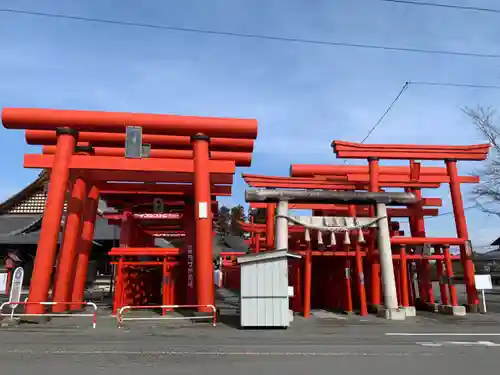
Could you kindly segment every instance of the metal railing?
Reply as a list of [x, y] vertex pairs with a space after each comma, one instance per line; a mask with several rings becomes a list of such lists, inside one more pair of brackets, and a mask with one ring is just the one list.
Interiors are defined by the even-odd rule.
[[117, 327], [120, 328], [122, 324], [125, 320], [166, 320], [186, 320], [207, 319], [206, 316], [177, 317], [158, 317], [138, 317], [124, 318], [123, 315], [126, 311], [142, 309], [166, 309], [195, 308], [202, 307], [211, 308], [213, 312], [212, 318], [213, 320], [213, 327], [217, 326], [216, 325], [216, 317], [217, 313], [215, 305], [155, 305], [153, 306], [124, 306], [117, 310], [116, 317], [117, 323]]
[[[25, 300], [24, 302], [14, 302], [16, 301], [5, 302], [0, 305], [0, 317], [10, 317], [10, 320], [12, 320], [16, 317], [29, 317], [27, 316], [36, 317], [44, 316], [47, 317], [92, 317], [92, 327], [96, 329], [97, 317], [97, 305], [92, 302], [77, 302], [80, 304], [92, 307], [94, 311], [90, 314], [78, 313], [52, 313], [30, 314], [15, 314], [16, 308], [20, 305], [26, 305], [35, 304], [47, 306], [62, 305], [69, 305], [77, 303], [75, 302], [44, 302], [46, 301], [38, 302], [30, 302]], [[13, 306], [11, 312], [7, 314], [3, 313], [4, 306], [15, 305]]]

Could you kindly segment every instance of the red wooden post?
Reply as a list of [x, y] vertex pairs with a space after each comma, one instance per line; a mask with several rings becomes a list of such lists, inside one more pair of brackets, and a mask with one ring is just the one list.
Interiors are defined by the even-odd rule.
[[267, 250], [273, 249], [274, 247], [274, 243], [275, 221], [275, 215], [276, 205], [272, 203], [268, 203], [267, 205], [266, 214], [266, 246]]
[[112, 315], [116, 315], [117, 310], [121, 307], [123, 298], [124, 290], [124, 279], [123, 260], [123, 256], [120, 256], [116, 268], [115, 284], [114, 289], [113, 304]]
[[260, 236], [260, 232], [256, 232], [254, 237], [255, 245], [255, 252], [258, 253], [260, 252], [260, 240], [261, 240]]
[[[380, 307], [381, 295], [380, 262], [378, 253], [376, 250], [376, 239], [375, 230], [371, 228], [371, 233], [369, 245], [371, 268], [371, 305], [376, 308]], [[369, 192], [379, 192], [379, 184], [378, 180], [379, 176], [379, 160], [376, 158], [369, 158]], [[375, 215], [374, 207], [370, 207], [370, 217]]]
[[448, 286], [450, 297], [450, 301], [452, 306], [458, 306], [458, 303], [455, 286], [453, 282], [453, 272], [449, 246], [445, 245], [443, 249], [443, 252], [445, 261], [446, 271], [446, 275], [448, 279]]
[[297, 312], [302, 312], [304, 311], [302, 295], [302, 291], [301, 266], [301, 262], [296, 260], [295, 264], [296, 270], [296, 282], [295, 284], [296, 288], [295, 299], [299, 302], [295, 304], [298, 308]]
[[[64, 302], [69, 301], [71, 297], [74, 274], [76, 267], [76, 255], [78, 242], [81, 236], [82, 222], [82, 213], [87, 195], [87, 184], [81, 177], [77, 177], [74, 181], [68, 205], [68, 211], [62, 244], [59, 255], [58, 263], [56, 271], [53, 302]], [[71, 306], [63, 304], [57, 304], [53, 306], [53, 312], [63, 312], [68, 310]]]
[[[459, 238], [467, 240], [469, 239], [462, 197], [460, 189], [460, 185], [457, 168], [457, 164], [456, 160], [446, 160], [446, 165], [450, 181], [450, 189], [457, 234]], [[474, 269], [473, 263], [466, 251], [465, 246], [460, 246], [460, 256], [464, 272], [469, 308], [477, 311], [479, 302], [478, 294], [475, 286]]]
[[186, 289], [182, 298], [183, 303], [191, 305], [196, 304], [196, 293], [195, 286], [196, 282], [195, 277], [195, 266], [196, 262], [194, 250], [195, 244], [195, 230], [194, 207], [193, 202], [187, 201], [182, 218], [182, 224], [184, 228], [186, 236], [184, 242], [185, 249], [183, 250], [186, 261], [185, 276], [185, 281]]
[[311, 301], [312, 267], [312, 254], [311, 241], [307, 241], [307, 246], [304, 269], [304, 318], [310, 318]]
[[93, 239], [99, 199], [99, 191], [94, 184], [90, 189], [86, 200], [83, 215], [83, 221], [82, 232], [77, 251], [76, 267], [72, 291], [71, 300], [76, 303], [71, 305], [71, 310], [77, 310], [81, 309], [82, 304], [77, 302], [83, 302], [88, 269], [89, 260]]
[[408, 267], [406, 255], [406, 248], [403, 244], [400, 248], [400, 269], [401, 291], [401, 303], [403, 307], [409, 307], [409, 299], [408, 276]]
[[351, 282], [351, 262], [350, 260], [347, 256], [344, 261], [345, 267], [344, 273], [345, 275], [345, 289], [346, 295], [345, 304], [346, 302], [345, 308], [345, 312], [348, 313], [352, 313], [353, 309], [352, 293]]
[[[439, 284], [440, 288], [441, 304], [446, 305], [450, 304], [449, 303], [449, 302], [447, 294], [446, 285], [443, 281], [443, 260], [436, 260], [436, 270]], [[436, 248], [436, 254], [442, 254], [441, 247], [436, 245], [435, 250]]]
[[408, 271], [408, 275], [409, 291], [410, 295], [409, 296], [411, 306], [415, 306], [416, 302], [416, 293], [414, 279], [413, 266], [414, 262], [408, 262], [407, 265]]
[[[167, 262], [166, 257], [163, 257], [162, 264], [162, 281], [161, 286], [162, 284], [162, 305], [166, 305], [170, 303], [170, 282], [171, 274], [169, 274], [168, 270], [168, 266]], [[162, 315], [165, 315], [168, 310], [164, 307], [162, 310]]]
[[[131, 271], [126, 271], [124, 268], [124, 261], [123, 256], [120, 256], [117, 266], [114, 295], [113, 314], [115, 314], [117, 309], [121, 307], [125, 299], [127, 290], [126, 289], [131, 276]], [[120, 247], [125, 248], [133, 246], [134, 216], [129, 210], [125, 210], [122, 215], [122, 218], [120, 226]], [[129, 275], [125, 274], [128, 272]]]
[[426, 282], [425, 287], [426, 285], [426, 293], [428, 297], [428, 301], [430, 305], [435, 303], [434, 290], [433, 292], [432, 281], [431, 268], [429, 260], [424, 260], [425, 274]]
[[[195, 255], [195, 265], [197, 304], [202, 305], [214, 305], [214, 288], [213, 273], [212, 250], [212, 226], [210, 202], [211, 202], [210, 189], [210, 175], [208, 166], [209, 162], [209, 138], [201, 133], [192, 137], [194, 157], [194, 188], [195, 208], [196, 242]], [[198, 311], [210, 313], [211, 309], [206, 307], [200, 307]]]
[[[57, 143], [57, 147], [50, 180], [48, 193], [37, 250], [31, 281], [29, 294], [30, 302], [36, 302], [47, 301], [51, 281], [51, 277], [55, 259], [58, 236], [60, 228], [69, 175], [69, 166], [70, 160], [75, 148], [77, 136], [77, 132], [71, 129], [63, 128], [57, 131], [58, 136]], [[26, 313], [31, 314], [36, 314], [43, 313], [44, 309], [44, 305], [34, 304], [29, 304], [26, 308]]]
[[[355, 255], [355, 262], [356, 278], [359, 296], [360, 302], [360, 315], [364, 316], [368, 315], [368, 312], [366, 296], [366, 292], [364, 276], [363, 267], [363, 258], [361, 252], [361, 247], [358, 239], [354, 239]], [[356, 205], [348, 205], [348, 215], [352, 217], [356, 216]]]

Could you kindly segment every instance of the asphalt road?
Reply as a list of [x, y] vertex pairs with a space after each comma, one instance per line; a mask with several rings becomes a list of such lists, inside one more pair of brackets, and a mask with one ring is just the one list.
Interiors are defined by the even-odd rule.
[[0, 374], [16, 375], [57, 373], [73, 375], [102, 374], [142, 375], [157, 374], [272, 374], [350, 374], [357, 375], [369, 372], [375, 374], [416, 374], [451, 373], [458, 375], [481, 371], [494, 371], [498, 365], [500, 354], [500, 317], [483, 317], [472, 324], [462, 320], [436, 320], [425, 316], [416, 320], [401, 322], [386, 322], [378, 318], [342, 320], [330, 319], [298, 320], [287, 330], [242, 331], [223, 325], [213, 328], [201, 323], [180, 327], [167, 327], [163, 324], [145, 324], [129, 322], [122, 330], [115, 327], [112, 320], [101, 318], [95, 331], [81, 318], [76, 325], [59, 324], [24, 326], [0, 330]]
[[[240, 375], [253, 374], [340, 374], [344, 375], [375, 374], [442, 374], [467, 375], [478, 370], [496, 372], [500, 359], [500, 315], [493, 312], [500, 309], [500, 293], [496, 288], [487, 295], [490, 314], [470, 314], [466, 317], [452, 317], [426, 312], [418, 312], [418, 316], [402, 322], [390, 322], [371, 316], [364, 318], [356, 316], [347, 317], [339, 315], [334, 318], [314, 318], [308, 321], [297, 316], [289, 330], [242, 331], [221, 323], [215, 329], [204, 323], [176, 323], [126, 322], [123, 328], [117, 330], [114, 320], [105, 316], [99, 316], [97, 328], [92, 330], [89, 318], [59, 318], [48, 324], [0, 328], [0, 375], [53, 374], [83, 375], [94, 374], [150, 375], [155, 374], [233, 374]], [[464, 298], [462, 286], [458, 286], [460, 296]]]

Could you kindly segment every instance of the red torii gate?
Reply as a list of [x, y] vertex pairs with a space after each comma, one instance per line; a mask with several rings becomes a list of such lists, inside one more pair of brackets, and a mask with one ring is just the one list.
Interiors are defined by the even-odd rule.
[[[481, 161], [487, 158], [490, 145], [484, 144], [464, 146], [422, 145], [386, 144], [364, 144], [341, 141], [332, 141], [332, 147], [338, 158], [364, 159], [368, 160], [370, 191], [379, 191], [382, 169], [379, 165], [379, 159], [410, 160], [411, 177], [419, 175], [421, 171], [420, 164], [416, 160], [444, 160], [446, 167], [446, 175], [449, 183], [458, 238], [464, 240], [469, 240], [460, 187], [460, 183], [469, 182], [463, 177], [458, 177], [457, 160]], [[466, 283], [469, 309], [477, 310], [479, 302], [474, 279], [474, 267], [469, 255], [465, 252], [465, 246], [461, 244], [461, 259]], [[417, 237], [425, 237], [425, 228], [422, 215], [420, 213], [413, 224]], [[376, 300], [380, 300], [380, 294], [371, 296]]]
[[[478, 183], [480, 178], [473, 176], [458, 176], [456, 168], [456, 160], [485, 160], [490, 145], [460, 146], [420, 146], [394, 145], [361, 145], [338, 141], [334, 143], [338, 157], [368, 158], [369, 166], [331, 165], [292, 165], [290, 171], [291, 177], [262, 176], [250, 174], [244, 174], [245, 181], [252, 187], [340, 190], [365, 190], [376, 192], [384, 188], [398, 187], [414, 193], [420, 198], [422, 188], [438, 188], [443, 183], [450, 184], [455, 217], [460, 210], [463, 218], [463, 207], [459, 187], [459, 183]], [[400, 255], [395, 254], [393, 258], [401, 262], [401, 276], [397, 274], [399, 280], [406, 279], [406, 261], [422, 255], [411, 255], [406, 253], [405, 246], [427, 244], [434, 244], [437, 252], [432, 259], [438, 259], [438, 274], [444, 274], [441, 261], [445, 261], [449, 278], [452, 274], [450, 253], [446, 246], [461, 245], [461, 258], [466, 276], [469, 304], [472, 311], [477, 307], [477, 299], [473, 300], [474, 292], [472, 263], [465, 253], [464, 241], [467, 239], [464, 219], [456, 219], [459, 239], [447, 238], [437, 239], [426, 238], [423, 223], [423, 217], [437, 215], [437, 210], [424, 209], [425, 205], [442, 206], [441, 199], [421, 198], [417, 205], [404, 209], [389, 209], [388, 214], [394, 217], [410, 217], [411, 229], [413, 237], [397, 237], [402, 235], [398, 230], [390, 242], [401, 247]], [[289, 209], [312, 209], [315, 215], [327, 215], [372, 216], [371, 207], [353, 207], [337, 205], [290, 204]], [[267, 208], [267, 225], [251, 224], [243, 225], [248, 230], [257, 234], [252, 240], [260, 251], [260, 234], [266, 231], [266, 248], [272, 248], [274, 228], [274, 208], [272, 204], [253, 203], [250, 208]], [[380, 305], [380, 279], [373, 236], [369, 236], [371, 242], [368, 247], [371, 262], [371, 303], [375, 306]], [[409, 167], [389, 166], [379, 166], [378, 157], [396, 159], [410, 159]], [[433, 167], [423, 167], [415, 160], [440, 160], [444, 154], [448, 155], [446, 162], [447, 168]], [[421, 298], [429, 303], [434, 303], [430, 281], [422, 280], [420, 294]], [[408, 307], [407, 282], [400, 282], [398, 295], [402, 293], [402, 305]], [[424, 279], [429, 279], [428, 257], [421, 259], [423, 269], [419, 271]], [[454, 307], [458, 304], [453, 286], [449, 283], [451, 303]], [[449, 302], [443, 285], [441, 285], [442, 300], [445, 305]], [[303, 232], [303, 228], [291, 226], [290, 233]], [[342, 256], [341, 252], [336, 251], [330, 255]], [[445, 246], [439, 255], [439, 246]]]
[[[88, 111], [10, 108], [5, 108], [2, 113], [3, 126], [10, 129], [27, 129], [26, 138], [30, 144], [57, 145], [44, 151], [54, 154], [25, 156], [25, 167], [50, 169], [51, 173], [47, 203], [40, 236], [30, 289], [30, 302], [47, 301], [51, 280], [52, 269], [56, 255], [56, 246], [68, 182], [72, 181], [71, 198], [68, 207], [68, 215], [56, 275], [55, 300], [67, 301], [72, 294], [80, 302], [81, 277], [87, 262], [95, 219], [99, 194], [97, 183], [114, 181], [157, 182], [182, 182], [193, 183], [192, 193], [194, 200], [192, 206], [196, 228], [196, 285], [198, 304], [213, 304], [213, 284], [211, 240], [212, 230], [210, 207], [210, 184], [231, 184], [236, 160], [242, 165], [249, 165], [248, 153], [252, 151], [257, 132], [256, 120]], [[122, 157], [126, 126], [140, 126], [144, 134], [143, 140], [150, 143], [153, 148], [193, 149], [187, 152], [166, 152], [154, 149], [154, 157], [170, 157], [170, 159], [126, 159]], [[86, 241], [85, 251], [79, 251], [76, 266], [73, 262], [77, 241]], [[27, 313], [43, 313], [43, 306], [34, 304], [27, 307]], [[221, 151], [211, 161], [209, 153], [211, 137], [214, 143], [213, 149]], [[93, 154], [95, 147], [121, 146], [115, 150], [96, 148], [98, 154], [119, 156], [101, 156]], [[80, 146], [92, 146], [85, 150], [78, 147], [79, 130], [82, 136]], [[71, 283], [72, 269], [76, 269], [77, 279]], [[148, 191], [148, 184], [144, 184], [142, 191]], [[184, 188], [180, 188], [180, 193], [189, 193]], [[79, 230], [83, 218], [83, 232]]]
[[[252, 174], [242, 174], [243, 177], [249, 186], [255, 187], [276, 188], [318, 189], [329, 190], [368, 190], [368, 181], [354, 184], [346, 179], [347, 175], [336, 175], [334, 181], [326, 181], [316, 178], [264, 176]], [[345, 251], [327, 252], [313, 252], [310, 241], [308, 241], [308, 248], [302, 251], [305, 258], [305, 273], [304, 316], [309, 316], [311, 299], [310, 295], [312, 260], [312, 255], [348, 256], [345, 260], [346, 270], [351, 268], [349, 256], [355, 256], [355, 267], [358, 275], [363, 275], [362, 253], [360, 244], [356, 242], [354, 254]], [[289, 203], [289, 209], [311, 209], [315, 215], [321, 215], [363, 217], [373, 215], [368, 207], [350, 205], [318, 204], [301, 204]], [[251, 203], [249, 208], [267, 208], [267, 220], [265, 225], [241, 223], [242, 228], [253, 234], [251, 239], [256, 251], [260, 251], [260, 234], [266, 230], [266, 248], [272, 248], [267, 244], [274, 243], [274, 210], [271, 203]], [[427, 187], [440, 187], [440, 180], [432, 182], [422, 182], [418, 179], [413, 181], [395, 182], [387, 181], [390, 187], [418, 188]], [[358, 291], [360, 295], [360, 303], [361, 315], [367, 315], [366, 293], [364, 283], [358, 280]], [[346, 297], [345, 311], [351, 312], [353, 307], [351, 296], [351, 290], [350, 277], [345, 277]], [[411, 217], [413, 213], [410, 209], [399, 209], [389, 208], [388, 217]], [[442, 206], [442, 201], [438, 198], [422, 198], [422, 206]], [[304, 228], [299, 226], [290, 226], [289, 233], [304, 233]], [[435, 210], [424, 209], [423, 213], [435, 216], [439, 213]], [[300, 249], [294, 249], [300, 253]], [[300, 278], [298, 272], [296, 278]], [[424, 173], [428, 171], [424, 168]]]

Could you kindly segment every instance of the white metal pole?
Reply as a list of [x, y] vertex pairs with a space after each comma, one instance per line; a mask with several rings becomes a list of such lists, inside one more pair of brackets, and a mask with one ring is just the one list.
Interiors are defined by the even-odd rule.
[[382, 203], [378, 203], [376, 206], [377, 210], [378, 226], [378, 247], [380, 255], [380, 261], [382, 281], [383, 286], [384, 302], [385, 308], [389, 310], [398, 310], [398, 305], [394, 272], [392, 254], [390, 239], [390, 234], [388, 225], [387, 210], [386, 205]]
[[275, 245], [277, 250], [288, 249], [288, 221], [284, 216], [288, 216], [288, 201], [278, 201], [276, 213], [275, 234]]
[[485, 291], [483, 288], [481, 291], [482, 294], [483, 306], [484, 313], [488, 312], [487, 311], [486, 304], [485, 295]]

